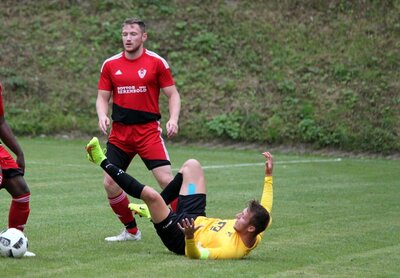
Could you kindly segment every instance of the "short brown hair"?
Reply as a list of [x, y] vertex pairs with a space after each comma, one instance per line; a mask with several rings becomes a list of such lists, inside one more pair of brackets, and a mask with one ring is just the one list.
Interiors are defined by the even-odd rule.
[[250, 224], [255, 227], [255, 234], [257, 235], [262, 232], [266, 229], [270, 221], [270, 215], [268, 211], [256, 200], [250, 200], [248, 204], [248, 209], [249, 211], [252, 215], [250, 219]]
[[122, 25], [123, 28], [126, 24], [127, 25], [137, 24], [140, 28], [143, 33], [145, 33], [145, 30], [146, 26], [144, 21], [138, 18], [126, 18]]

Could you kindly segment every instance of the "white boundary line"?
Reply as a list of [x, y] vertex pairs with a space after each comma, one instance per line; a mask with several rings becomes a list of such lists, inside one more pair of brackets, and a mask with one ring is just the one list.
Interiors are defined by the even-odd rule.
[[[341, 157], [334, 159], [318, 159], [302, 160], [274, 161], [274, 165], [282, 165], [294, 164], [317, 163], [333, 163], [342, 161]], [[259, 162], [261, 163], [245, 163], [233, 164], [211, 165], [202, 165], [203, 169], [221, 169], [226, 168], [243, 167], [262, 166], [266, 164], [264, 163]], [[88, 162], [88, 164], [87, 165], [79, 164], [64, 164], [56, 165], [54, 166], [67, 167], [91, 167], [95, 166]], [[47, 163], [31, 161], [26, 164], [42, 165], [44, 166], [53, 165], [55, 165], [51, 163]], [[174, 168], [173, 171], [177, 171], [180, 169], [178, 168]]]
[[[274, 165], [298, 164], [311, 163], [327, 163], [338, 162], [342, 161], [341, 157], [336, 159], [329, 159], [309, 160], [298, 160], [280, 161], [274, 162]], [[205, 169], [219, 169], [224, 168], [243, 167], [262, 166], [266, 164], [264, 163], [243, 163], [241, 164], [236, 164], [216, 165], [210, 165], [202, 166], [204, 170]], [[175, 169], [173, 170], [177, 170], [179, 169]]]

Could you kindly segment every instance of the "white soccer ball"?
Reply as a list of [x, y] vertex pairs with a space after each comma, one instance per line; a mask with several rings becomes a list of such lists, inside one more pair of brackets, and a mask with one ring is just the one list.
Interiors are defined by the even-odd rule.
[[14, 228], [10, 228], [0, 234], [0, 255], [6, 257], [10, 257], [19, 258], [23, 256], [27, 250], [28, 246], [28, 240], [27, 238], [22, 231], [19, 230]]

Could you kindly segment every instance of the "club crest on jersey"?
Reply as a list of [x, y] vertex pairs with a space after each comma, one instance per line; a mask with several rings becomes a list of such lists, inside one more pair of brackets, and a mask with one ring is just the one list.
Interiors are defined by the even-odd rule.
[[140, 77], [140, 78], [144, 78], [145, 74], [146, 76], [147, 70], [142, 68], [138, 71], [138, 73]]

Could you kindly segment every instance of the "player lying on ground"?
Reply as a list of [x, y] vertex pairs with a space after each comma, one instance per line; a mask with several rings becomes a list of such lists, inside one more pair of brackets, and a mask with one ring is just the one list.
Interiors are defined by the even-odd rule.
[[[95, 136], [86, 146], [89, 160], [98, 165], [113, 178], [126, 193], [137, 199], [141, 199], [145, 202], [149, 212], [139, 212], [143, 215], [150, 215], [157, 233], [166, 247], [174, 253], [198, 259], [231, 259], [244, 257], [259, 244], [262, 234], [271, 221], [271, 214], [273, 199], [272, 174], [273, 166], [272, 155], [268, 152], [262, 153], [266, 159], [265, 178], [261, 202], [255, 201], [250, 201], [248, 206], [236, 215], [236, 219], [225, 220], [216, 218], [209, 218], [205, 216], [206, 198], [206, 188], [203, 170], [199, 162], [193, 158], [186, 161], [170, 184], [160, 193], [149, 186], [144, 185], [108, 161], [101, 148], [98, 140]], [[176, 212], [172, 212], [168, 206], [169, 202], [173, 200], [178, 196], [178, 207]]]

